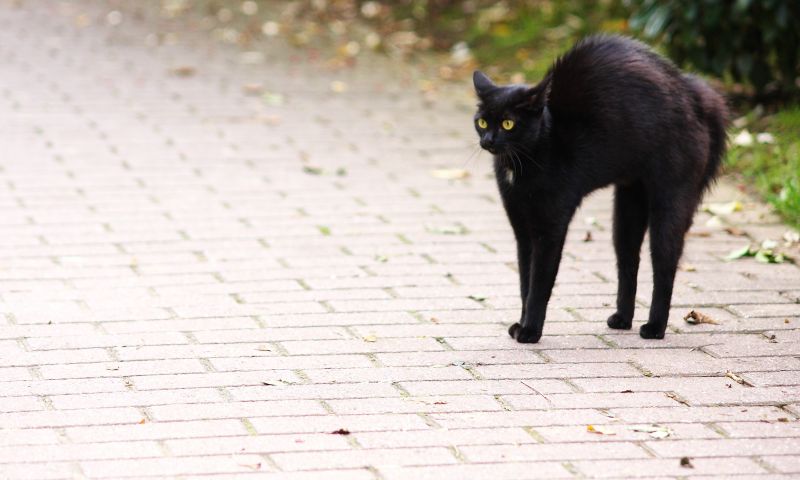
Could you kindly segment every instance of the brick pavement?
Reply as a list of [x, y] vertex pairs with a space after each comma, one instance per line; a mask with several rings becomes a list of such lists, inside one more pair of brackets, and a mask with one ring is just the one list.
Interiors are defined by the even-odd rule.
[[[699, 213], [677, 281], [673, 315], [665, 341], [643, 341], [633, 332], [610, 331], [605, 325], [615, 293], [609, 193], [599, 192], [586, 202], [574, 221], [543, 338], [538, 345], [516, 345], [504, 332], [518, 311], [513, 241], [491, 180], [488, 157], [474, 157], [469, 86], [454, 85], [434, 99], [415, 88], [425, 71], [367, 55], [354, 70], [328, 71], [314, 56], [272, 40], [259, 44], [265, 61], [253, 63], [236, 48], [216, 43], [187, 19], [168, 23], [150, 3], [124, 3], [119, 26], [102, 2], [5, 2], [0, 9], [0, 136], [0, 309], [0, 478], [243, 477], [300, 479], [583, 478], [788, 478], [800, 475], [800, 273], [797, 266], [722, 260], [745, 240], [708, 223], [709, 215]], [[755, 240], [779, 237], [785, 229], [755, 204], [732, 216]], [[430, 176], [431, 168], [464, 166], [472, 173], [467, 180], [447, 181]], [[691, 308], [718, 318], [720, 325], [686, 325], [680, 318]], [[636, 318], [644, 320], [651, 285], [645, 260]], [[241, 90], [254, 81], [281, 95], [266, 102]], [[715, 200], [729, 200], [740, 195], [724, 182], [715, 192]], [[331, 92], [331, 81], [345, 81], [348, 91]]]

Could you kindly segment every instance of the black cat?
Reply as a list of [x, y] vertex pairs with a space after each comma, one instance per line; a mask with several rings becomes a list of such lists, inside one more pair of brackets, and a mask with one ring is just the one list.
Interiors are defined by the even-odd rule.
[[600, 187], [615, 184], [613, 237], [618, 269], [617, 311], [606, 321], [612, 329], [631, 329], [633, 318], [640, 250], [645, 232], [649, 227], [654, 286], [648, 322], [640, 327], [640, 336], [649, 339], [663, 339], [667, 324], [675, 274], [684, 243], [684, 238], [703, 194], [716, 175], [725, 149], [727, 113], [724, 99], [700, 79], [681, 73], [675, 66], [638, 41], [618, 36], [594, 36], [584, 39], [556, 62], [538, 85], [532, 87], [520, 85], [497, 86], [483, 73], [475, 71], [473, 81], [480, 102], [474, 119], [481, 147], [494, 154], [494, 167], [499, 190], [517, 242], [522, 310], [520, 321], [509, 328], [509, 334], [520, 343], [536, 343], [541, 337], [547, 305], [557, 273], [569, 222], [584, 196]]

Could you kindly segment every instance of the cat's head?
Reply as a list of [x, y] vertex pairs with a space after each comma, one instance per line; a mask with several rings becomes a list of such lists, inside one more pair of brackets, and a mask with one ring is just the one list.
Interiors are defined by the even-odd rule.
[[491, 153], [500, 155], [512, 151], [524, 150], [535, 145], [541, 133], [541, 121], [546, 101], [546, 87], [542, 86], [545, 82], [534, 87], [519, 85], [498, 86], [483, 73], [475, 70], [473, 80], [476, 93], [480, 101], [474, 119], [474, 125], [479, 136], [481, 147]]

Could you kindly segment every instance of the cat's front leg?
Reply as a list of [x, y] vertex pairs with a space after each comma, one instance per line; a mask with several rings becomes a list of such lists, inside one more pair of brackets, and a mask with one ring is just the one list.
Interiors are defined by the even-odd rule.
[[509, 334], [520, 343], [537, 343], [541, 337], [548, 303], [551, 295], [561, 258], [567, 229], [565, 225], [533, 237], [532, 263], [529, 292], [525, 301], [523, 316], [520, 322], [510, 327]]

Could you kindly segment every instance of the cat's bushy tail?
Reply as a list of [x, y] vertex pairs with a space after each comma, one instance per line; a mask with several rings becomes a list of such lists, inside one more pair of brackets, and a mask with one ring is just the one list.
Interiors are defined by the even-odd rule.
[[703, 80], [690, 75], [684, 75], [694, 92], [697, 113], [700, 120], [706, 124], [709, 134], [709, 149], [706, 167], [702, 181], [702, 187], [705, 191], [712, 185], [719, 171], [726, 150], [727, 136], [726, 130], [729, 123], [729, 111], [724, 97], [713, 89]]

